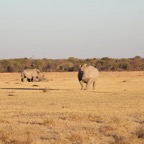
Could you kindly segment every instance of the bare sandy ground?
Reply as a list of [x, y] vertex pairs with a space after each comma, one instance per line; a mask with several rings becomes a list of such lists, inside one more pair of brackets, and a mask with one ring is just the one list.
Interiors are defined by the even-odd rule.
[[48, 144], [144, 144], [144, 72], [101, 72], [97, 83], [97, 87], [96, 91], [91, 90], [87, 91], [81, 91], [76, 72], [68, 73], [49, 72], [51, 73], [44, 73], [46, 78], [48, 79], [48, 82], [34, 82], [22, 83], [20, 80], [20, 73], [0, 73], [0, 144]]

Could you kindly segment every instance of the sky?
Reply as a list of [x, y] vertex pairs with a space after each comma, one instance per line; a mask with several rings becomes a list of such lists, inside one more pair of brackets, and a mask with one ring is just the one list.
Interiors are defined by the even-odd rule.
[[79, 58], [100, 58], [104, 57], [117, 58], [129, 58], [133, 57], [138, 56], [144, 57], [144, 0], [0, 0], [0, 59], [19, 58], [30, 58], [39, 59], [43, 58], [60, 59], [72, 57]]

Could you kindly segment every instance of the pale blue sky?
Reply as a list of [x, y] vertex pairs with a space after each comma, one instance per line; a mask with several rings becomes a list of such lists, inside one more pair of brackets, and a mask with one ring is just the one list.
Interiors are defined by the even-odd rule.
[[85, 58], [102, 58], [100, 57], [124, 58], [133, 57], [138, 55], [144, 58], [144, 0], [0, 0], [0, 59], [7, 58], [21, 58], [25, 57], [30, 58], [30, 57], [37, 58], [66, 58], [70, 57]]

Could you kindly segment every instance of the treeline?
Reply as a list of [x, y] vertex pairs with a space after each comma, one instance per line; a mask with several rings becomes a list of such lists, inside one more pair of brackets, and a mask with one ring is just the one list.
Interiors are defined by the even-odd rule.
[[52, 72], [56, 71], [60, 72], [69, 71], [78, 71], [80, 65], [84, 63], [86, 63], [98, 68], [101, 71], [143, 71], [144, 69], [144, 58], [139, 57], [141, 56], [137, 56], [133, 58], [127, 58], [116, 59], [112, 58], [104, 57], [100, 59], [95, 58], [87, 59], [80, 59], [72, 57], [71, 57], [67, 59], [45, 59], [47, 58], [41, 59], [30, 59], [26, 58], [16, 59], [8, 59], [0, 60], [0, 72], [21, 72], [25, 69], [32, 68], [36, 68], [42, 71], [47, 72]]

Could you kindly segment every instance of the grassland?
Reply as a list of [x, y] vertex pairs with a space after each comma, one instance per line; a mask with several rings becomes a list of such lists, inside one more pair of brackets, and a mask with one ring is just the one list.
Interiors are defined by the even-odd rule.
[[54, 73], [45, 73], [45, 77], [50, 81], [44, 82], [22, 83], [20, 80], [20, 74], [16, 73], [1, 73], [0, 76], [0, 144], [144, 144], [144, 72], [101, 72], [97, 83], [97, 87], [96, 91], [89, 90], [89, 91], [80, 91], [80, 85], [77, 79], [77, 73], [60, 73], [56, 72]]

